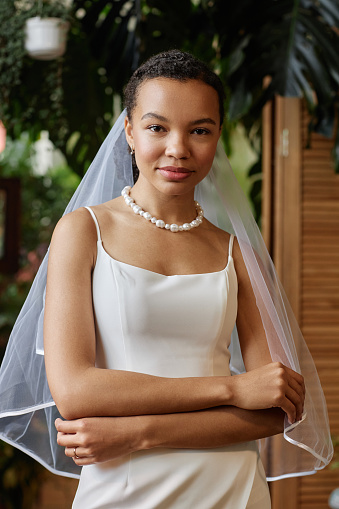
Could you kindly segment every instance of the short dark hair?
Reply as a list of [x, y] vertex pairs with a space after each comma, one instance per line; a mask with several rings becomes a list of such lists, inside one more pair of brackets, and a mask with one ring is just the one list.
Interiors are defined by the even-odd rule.
[[145, 62], [134, 72], [126, 86], [124, 92], [124, 104], [127, 111], [127, 116], [131, 119], [133, 111], [136, 105], [138, 92], [139, 87], [144, 81], [157, 78], [167, 78], [183, 82], [190, 80], [199, 80], [209, 85], [216, 90], [218, 94], [219, 102], [220, 124], [223, 124], [224, 112], [224, 102], [225, 96], [223, 86], [220, 79], [206, 64], [187, 52], [174, 49], [157, 54], [151, 57]]

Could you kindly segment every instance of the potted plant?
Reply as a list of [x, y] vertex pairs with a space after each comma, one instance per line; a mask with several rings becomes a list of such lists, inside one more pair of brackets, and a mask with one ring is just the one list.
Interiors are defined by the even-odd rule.
[[58, 0], [52, 2], [51, 0], [40, 0], [39, 2], [35, 2], [27, 9], [26, 14], [30, 16], [25, 22], [25, 47], [29, 56], [37, 59], [48, 60], [60, 57], [64, 54], [66, 47], [66, 42], [67, 32], [69, 28], [69, 23], [67, 19], [69, 8], [69, 2]]
[[[23, 130], [28, 130], [32, 139], [37, 139], [40, 131], [44, 129], [49, 130], [54, 140], [64, 140], [68, 129], [63, 102], [63, 60], [56, 57], [61, 55], [62, 51], [61, 47], [65, 45], [65, 28], [74, 19], [71, 14], [70, 0], [0, 0], [0, 117], [8, 132], [14, 138], [19, 137]], [[53, 37], [57, 42], [57, 47], [53, 51], [53, 60], [41, 61], [29, 56], [25, 46], [26, 36], [25, 26], [27, 21], [33, 18], [43, 22], [49, 18], [58, 18], [57, 22], [53, 22], [55, 26], [63, 31], [63, 37]], [[48, 52], [39, 52], [36, 42], [32, 43], [29, 37], [30, 51], [40, 58], [51, 58], [51, 44], [43, 38], [44, 50], [48, 47]], [[40, 42], [45, 34], [40, 32]]]
[[34, 17], [27, 20], [25, 25], [26, 33], [25, 47], [29, 55], [34, 58], [44, 60], [48, 60], [56, 58], [64, 54], [66, 47], [66, 37], [69, 24], [67, 22], [63, 22], [58, 18], [48, 18]]

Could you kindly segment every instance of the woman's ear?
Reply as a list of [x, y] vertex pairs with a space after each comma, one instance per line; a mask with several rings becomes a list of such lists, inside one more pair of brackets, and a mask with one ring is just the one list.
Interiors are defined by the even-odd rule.
[[132, 125], [127, 116], [125, 117], [124, 126], [126, 139], [128, 144], [131, 148], [134, 147], [133, 130], [133, 129]]

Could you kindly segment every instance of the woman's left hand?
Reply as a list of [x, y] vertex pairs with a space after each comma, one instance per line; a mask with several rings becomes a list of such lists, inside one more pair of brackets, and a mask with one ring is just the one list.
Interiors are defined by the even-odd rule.
[[67, 421], [60, 419], [56, 419], [55, 425], [58, 432], [57, 437], [57, 442], [60, 446], [65, 447], [65, 452], [66, 456], [71, 457], [77, 465], [81, 466], [104, 462], [128, 455], [132, 452], [142, 449], [142, 440], [140, 431], [142, 427], [140, 421], [143, 417], [135, 416], [130, 417], [93, 417]]

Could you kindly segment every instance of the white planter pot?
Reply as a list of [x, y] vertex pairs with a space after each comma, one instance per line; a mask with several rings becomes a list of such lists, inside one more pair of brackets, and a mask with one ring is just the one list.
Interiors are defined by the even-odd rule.
[[35, 17], [27, 20], [25, 27], [26, 38], [25, 41], [25, 47], [29, 55], [35, 59], [48, 60], [54, 59], [64, 54], [66, 47], [67, 32], [70, 24], [58, 18], [45, 18]]

